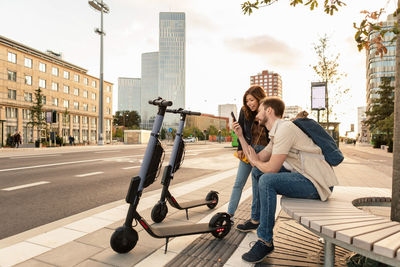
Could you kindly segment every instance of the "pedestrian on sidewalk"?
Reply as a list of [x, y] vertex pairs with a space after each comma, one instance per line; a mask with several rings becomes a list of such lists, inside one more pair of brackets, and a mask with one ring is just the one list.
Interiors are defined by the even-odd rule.
[[[299, 128], [291, 121], [282, 120], [285, 104], [281, 99], [272, 97], [262, 100], [255, 119], [269, 130], [269, 136], [271, 140], [266, 148], [257, 154], [253, 148], [245, 143], [241, 126], [237, 123], [233, 123], [233, 128], [242, 144], [244, 153], [253, 167], [252, 176], [253, 187], [258, 188], [260, 208], [258, 214], [252, 214], [251, 220], [237, 226], [238, 230], [249, 231], [257, 229], [258, 240], [248, 252], [242, 255], [242, 259], [251, 263], [261, 262], [266, 256], [274, 250], [273, 237], [273, 231], [275, 220], [277, 194], [294, 198], [298, 198], [327, 200], [338, 181], [332, 167], [326, 162], [319, 147]], [[308, 154], [316, 154], [321, 156], [310, 155]]]
[[18, 148], [21, 143], [22, 143], [21, 136], [19, 132], [16, 132], [14, 136], [15, 147]]
[[[233, 223], [233, 217], [238, 206], [244, 186], [246, 183], [250, 173], [251, 173], [252, 167], [246, 159], [242, 147], [241, 142], [246, 142], [246, 144], [250, 145], [254, 148], [256, 152], [261, 151], [269, 143], [268, 131], [265, 127], [255, 123], [254, 119], [257, 113], [260, 101], [261, 100], [266, 97], [265, 91], [259, 86], [251, 86], [245, 93], [243, 97], [243, 105], [240, 111], [238, 121], [239, 124], [243, 130], [243, 140], [238, 142], [237, 157], [240, 159], [235, 182], [232, 190], [227, 213], [231, 215], [232, 225]], [[258, 206], [258, 189], [253, 187], [252, 213], [255, 213]]]

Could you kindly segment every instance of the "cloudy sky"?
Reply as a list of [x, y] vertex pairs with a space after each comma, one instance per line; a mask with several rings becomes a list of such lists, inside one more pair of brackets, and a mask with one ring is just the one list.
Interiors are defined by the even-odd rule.
[[[141, 53], [158, 51], [158, 20], [159, 12], [186, 12], [186, 108], [216, 115], [218, 104], [235, 103], [240, 107], [243, 94], [249, 86], [249, 76], [265, 70], [277, 72], [282, 75], [283, 89], [283, 98], [287, 105], [298, 105], [304, 108], [310, 108], [310, 83], [318, 80], [310, 66], [316, 64], [316, 57], [313, 48], [319, 38], [326, 34], [331, 39], [331, 50], [333, 54], [340, 53], [340, 70], [348, 76], [339, 84], [342, 89], [349, 88], [350, 92], [336, 108], [342, 131], [350, 129], [350, 123], [356, 123], [356, 107], [365, 105], [365, 52], [358, 52], [353, 37], [355, 33], [353, 22], [358, 22], [362, 19], [361, 10], [376, 10], [384, 6], [390, 11], [394, 10], [394, 0], [347, 0], [348, 4], [333, 16], [326, 15], [321, 9], [313, 11], [301, 6], [294, 8], [288, 5], [289, 0], [283, 0], [254, 12], [251, 16], [243, 15], [240, 8], [241, 0], [105, 0], [112, 11], [105, 16], [104, 24], [106, 33], [104, 50], [105, 60], [104, 74], [107, 81], [114, 83], [113, 112], [117, 107], [118, 77], [140, 77], [141, 69]], [[94, 33], [94, 28], [99, 27], [100, 15], [90, 8], [86, 0], [71, 0], [67, 1], [53, 0], [0, 0], [0, 35], [42, 51], [51, 50], [63, 53], [64, 60], [88, 69], [88, 74], [99, 76], [99, 36]]]

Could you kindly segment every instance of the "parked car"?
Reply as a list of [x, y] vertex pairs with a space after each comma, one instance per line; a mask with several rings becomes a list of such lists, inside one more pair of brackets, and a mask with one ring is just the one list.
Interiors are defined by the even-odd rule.
[[196, 140], [196, 138], [194, 137], [186, 137], [188, 138], [183, 138], [183, 141], [186, 142], [195, 142]]

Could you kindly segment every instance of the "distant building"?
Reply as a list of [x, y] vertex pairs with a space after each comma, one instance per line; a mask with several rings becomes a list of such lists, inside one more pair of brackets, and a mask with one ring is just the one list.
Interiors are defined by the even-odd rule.
[[220, 104], [222, 105], [218, 105], [218, 113], [219, 117], [225, 117], [229, 118], [229, 129], [232, 129], [232, 124], [233, 120], [231, 114], [231, 112], [233, 112], [236, 118], [237, 119], [238, 119], [237, 108], [236, 104]]
[[282, 98], [282, 83], [281, 76], [277, 73], [272, 72], [267, 70], [263, 70], [262, 72], [250, 77], [250, 84], [251, 86], [256, 85], [263, 87], [265, 91], [267, 96], [275, 96], [281, 98]]
[[[31, 109], [34, 105], [35, 99], [35, 90], [41, 88], [42, 92], [43, 112], [57, 111], [57, 122], [48, 124], [49, 128], [63, 138], [64, 142], [68, 142], [68, 137], [73, 136], [76, 143], [98, 143], [99, 107], [99, 79], [87, 74], [87, 70], [83, 68], [60, 59], [61, 53], [45, 53], [4, 37], [0, 35], [0, 120], [4, 121], [4, 130], [2, 134], [4, 142], [9, 134], [13, 134], [18, 130], [21, 134], [23, 143], [31, 142], [41, 137], [45, 138], [46, 132], [42, 130], [39, 137], [35, 128], [30, 127], [28, 123], [31, 117]], [[103, 104], [103, 123], [104, 143], [111, 142], [112, 124], [112, 83], [104, 81]]]
[[367, 142], [369, 141], [368, 134], [368, 128], [365, 124], [366, 116], [366, 106], [362, 106], [357, 108], [357, 123], [358, 127], [357, 131], [357, 135], [360, 142]]
[[296, 116], [299, 112], [303, 111], [302, 107], [296, 105], [294, 106], [286, 106], [285, 109], [283, 117], [285, 119], [290, 120], [296, 117]]
[[147, 53], [143, 53], [141, 60], [141, 108], [140, 112], [141, 120], [141, 128], [147, 129], [151, 129], [153, 124], [154, 118], [156, 116], [157, 108], [154, 106], [148, 104], [148, 101], [154, 99], [159, 96], [159, 91], [158, 93], [159, 85], [158, 81], [159, 75], [159, 52], [151, 52]]
[[129, 111], [137, 111], [140, 115], [141, 103], [141, 78], [129, 78], [119, 77], [118, 80], [118, 111], [128, 110]]
[[[173, 102], [172, 108], [185, 108], [185, 31], [185, 13], [179, 12], [160, 12], [159, 17], [159, 77], [158, 81], [159, 95], [164, 98]], [[176, 127], [179, 123], [179, 116], [166, 116], [164, 120], [164, 124]]]
[[229, 121], [228, 117], [220, 117], [208, 114], [203, 114], [200, 116], [187, 116], [186, 119], [186, 127], [196, 127], [202, 131], [207, 130], [210, 126], [214, 126], [216, 129], [220, 130], [225, 129], [229, 129]]

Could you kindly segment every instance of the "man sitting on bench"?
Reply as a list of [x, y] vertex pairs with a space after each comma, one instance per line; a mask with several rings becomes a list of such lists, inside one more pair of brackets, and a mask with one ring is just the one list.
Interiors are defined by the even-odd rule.
[[233, 128], [239, 139], [247, 158], [253, 167], [252, 174], [252, 186], [258, 189], [259, 198], [258, 209], [255, 217], [236, 227], [241, 231], [249, 231], [257, 229], [258, 240], [248, 252], [242, 255], [242, 259], [251, 263], [261, 262], [274, 249], [273, 240], [273, 229], [275, 221], [276, 201], [277, 194], [294, 198], [319, 199], [323, 201], [327, 200], [338, 181], [332, 167], [326, 162], [319, 147], [299, 128], [291, 121], [281, 120], [286, 106], [280, 98], [266, 98], [261, 101], [255, 120], [268, 129], [271, 140], [267, 147], [257, 154], [252, 147], [247, 145], [243, 137], [242, 130], [237, 122], [233, 123]]

